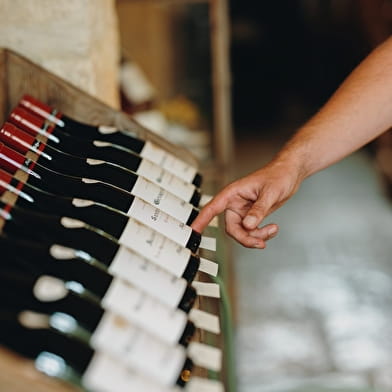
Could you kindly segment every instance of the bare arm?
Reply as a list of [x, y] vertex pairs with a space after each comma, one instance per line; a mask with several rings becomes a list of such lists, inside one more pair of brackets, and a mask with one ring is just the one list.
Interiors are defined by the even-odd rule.
[[229, 185], [216, 195], [214, 199], [204, 207], [192, 226], [196, 230], [201, 232], [208, 224], [213, 217], [225, 211], [226, 227], [227, 233], [244, 245], [249, 247], [264, 248], [266, 240], [273, 237], [278, 231], [277, 225], [268, 225], [262, 228], [257, 228], [264, 218], [279, 207], [296, 192], [303, 180], [309, 176], [335, 163], [366, 144], [388, 129], [392, 124], [392, 38], [389, 38], [369, 55], [350, 75], [322, 108], [294, 135], [269, 164], [257, 171]]

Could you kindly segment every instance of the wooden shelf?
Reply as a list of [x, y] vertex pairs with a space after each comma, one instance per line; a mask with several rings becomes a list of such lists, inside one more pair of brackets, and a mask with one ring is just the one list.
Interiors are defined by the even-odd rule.
[[[112, 108], [25, 58], [12, 51], [0, 48], [0, 120], [2, 124], [24, 94], [30, 94], [78, 120], [93, 124], [102, 124], [111, 125], [122, 129], [131, 131], [143, 139], [150, 140], [166, 149], [183, 160], [197, 166], [197, 161], [184, 149], [173, 145], [162, 138], [138, 125], [127, 115]], [[29, 391], [40, 392], [74, 392], [78, 390], [69, 385], [48, 377], [35, 370], [33, 362], [25, 359], [5, 349], [0, 346], [0, 391], [25, 392]], [[202, 369], [196, 369], [194, 374], [206, 376], [206, 371]], [[200, 332], [195, 338], [199, 341], [204, 337]]]

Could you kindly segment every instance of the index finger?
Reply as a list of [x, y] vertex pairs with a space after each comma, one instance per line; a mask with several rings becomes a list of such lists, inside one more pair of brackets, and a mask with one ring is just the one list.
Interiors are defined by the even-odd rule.
[[226, 197], [222, 192], [216, 196], [208, 203], [203, 207], [199, 214], [191, 225], [192, 229], [200, 233], [205, 229], [214, 217], [220, 214], [226, 209], [227, 203]]

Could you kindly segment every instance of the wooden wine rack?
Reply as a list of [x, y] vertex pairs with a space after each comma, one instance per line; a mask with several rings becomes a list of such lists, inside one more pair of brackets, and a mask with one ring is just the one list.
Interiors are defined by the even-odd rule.
[[[29, 94], [78, 120], [92, 124], [103, 124], [134, 132], [139, 137], [146, 140], [150, 140], [190, 164], [197, 165], [197, 161], [188, 150], [174, 145], [139, 125], [126, 114], [114, 109], [15, 52], [4, 48], [0, 48], [0, 120], [2, 124], [24, 94]], [[41, 392], [74, 392], [79, 390], [72, 386], [50, 378], [36, 371], [32, 362], [17, 355], [4, 348], [0, 347], [0, 391], [24, 392], [28, 391]], [[219, 301], [215, 299], [203, 299], [199, 297], [196, 305], [204, 310], [219, 314]], [[205, 342], [223, 348], [223, 338], [205, 337], [203, 332], [199, 332], [195, 338], [198, 341]], [[197, 368], [194, 375], [206, 376], [208, 372]]]

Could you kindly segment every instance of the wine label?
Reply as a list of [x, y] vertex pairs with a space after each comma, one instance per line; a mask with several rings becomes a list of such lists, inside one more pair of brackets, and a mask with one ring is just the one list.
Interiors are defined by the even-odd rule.
[[201, 248], [212, 251], [216, 251], [216, 238], [202, 236], [200, 247]]
[[76, 207], [80, 208], [87, 207], [94, 205], [95, 203], [94, 201], [83, 199], [74, 198], [73, 200], [72, 198], [72, 204]]
[[[188, 226], [157, 208], [136, 197], [135, 198], [128, 212], [128, 215], [155, 230], [166, 235], [165, 236], [178, 243], [184, 246], [186, 245], [192, 233], [192, 229]], [[127, 225], [123, 233], [124, 237], [129, 237], [132, 233]]]
[[88, 158], [86, 159], [86, 163], [93, 166], [100, 165], [105, 163], [105, 161], [96, 159]]
[[112, 357], [107, 354], [99, 352], [96, 352], [89, 364], [82, 378], [82, 385], [89, 390], [100, 392], [113, 392], [136, 391], [161, 392], [171, 392], [159, 384], [154, 383], [147, 378], [143, 378], [135, 372], [131, 371]]
[[94, 146], [99, 147], [108, 147], [113, 146], [113, 144], [109, 142], [103, 141], [94, 140], [93, 143]]
[[102, 301], [103, 307], [112, 311], [122, 316], [130, 322], [156, 337], [170, 344], [177, 344], [184, 330], [187, 320], [186, 314], [182, 311], [178, 309], [171, 309], [159, 303], [152, 298], [121, 280], [115, 279], [110, 286]]
[[210, 227], [219, 227], [219, 220], [217, 216], [215, 216], [210, 222], [208, 225]]
[[200, 203], [200, 207], [203, 207], [214, 198], [213, 197], [212, 195], [208, 195], [204, 194], [201, 196]]
[[98, 131], [102, 134], [112, 134], [118, 132], [118, 129], [116, 127], [110, 126], [106, 126], [102, 125], [98, 127]]
[[60, 221], [63, 227], [71, 229], [82, 228], [86, 227], [86, 224], [83, 222], [79, 220], [71, 218], [66, 217], [62, 217]]
[[188, 384], [187, 383], [186, 392], [224, 392], [224, 387], [222, 383], [216, 380], [204, 379], [205, 378], [196, 377], [192, 377]]
[[[123, 318], [112, 313], [107, 312], [94, 333], [91, 339], [92, 345], [95, 349], [109, 353], [118, 359], [132, 370], [144, 375], [149, 378], [155, 380], [163, 385], [169, 386], [174, 384], [179, 376], [186, 358], [186, 353], [184, 347], [179, 345], [175, 346], [169, 346], [145, 333], [132, 325]], [[194, 349], [196, 355], [197, 348]]]
[[204, 296], [216, 298], [220, 298], [220, 288], [218, 284], [205, 282], [193, 281], [192, 286], [196, 289], [197, 293], [197, 295], [202, 296]]
[[100, 181], [92, 179], [86, 178], [82, 178], [82, 182], [89, 184], [94, 184], [100, 182]]
[[198, 309], [192, 308], [189, 314], [189, 319], [199, 328], [216, 334], [220, 334], [220, 327], [219, 318], [214, 315]]
[[136, 172], [137, 174], [146, 178], [150, 180], [161, 187], [169, 191], [181, 199], [186, 201], [190, 201], [195, 191], [195, 186], [183, 180], [171, 173], [154, 163], [146, 159], [143, 159], [140, 164]]
[[56, 259], [61, 260], [69, 260], [77, 257], [77, 253], [75, 249], [70, 248], [59, 245], [52, 245], [49, 251], [50, 255]]
[[186, 280], [182, 278], [178, 278], [124, 247], [121, 246], [109, 268], [109, 272], [115, 276], [119, 277], [132, 284], [136, 287], [155, 298], [160, 302], [165, 304], [172, 308], [176, 308], [181, 300], [186, 288], [187, 284]]
[[163, 235], [131, 218], [130, 218], [127, 225], [127, 230], [123, 232], [118, 242], [123, 245], [130, 248], [149, 260], [160, 266], [177, 277], [181, 277], [187, 265], [191, 255], [191, 251], [176, 243]]
[[142, 177], [138, 177], [133, 187], [130, 191], [133, 195], [138, 197], [150, 204], [153, 205], [184, 223], [186, 223], [190, 216], [193, 208], [192, 205], [184, 201], [148, 180]]
[[192, 184], [194, 178], [197, 173], [197, 169], [191, 165], [183, 161], [161, 148], [149, 141], [146, 141], [144, 146], [140, 154], [144, 158], [148, 159], [163, 168], [182, 179]]
[[50, 325], [50, 317], [49, 315], [36, 312], [32, 311], [23, 311], [18, 314], [18, 319], [20, 323], [24, 326], [28, 328], [34, 329], [43, 328], [48, 328]]
[[200, 263], [199, 270], [212, 276], [217, 276], [218, 272], [218, 264], [207, 259], [200, 257]]
[[190, 342], [188, 349], [188, 355], [192, 360], [196, 366], [204, 367], [204, 368], [215, 371], [220, 371], [222, 366], [222, 351], [218, 348], [210, 346], [197, 342]]
[[44, 275], [39, 278], [36, 282], [33, 288], [33, 293], [35, 297], [41, 301], [45, 302], [49, 302], [58, 300], [63, 298], [67, 295], [68, 291], [63, 281], [59, 279], [49, 276]]

